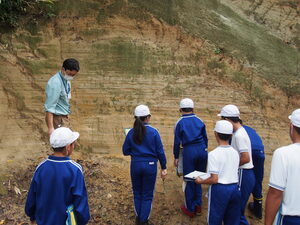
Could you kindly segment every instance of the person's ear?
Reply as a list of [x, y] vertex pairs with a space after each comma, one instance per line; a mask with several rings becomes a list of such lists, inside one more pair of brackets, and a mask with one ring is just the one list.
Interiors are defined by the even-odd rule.
[[66, 146], [66, 154], [68, 157], [71, 149], [71, 144], [70, 144]]

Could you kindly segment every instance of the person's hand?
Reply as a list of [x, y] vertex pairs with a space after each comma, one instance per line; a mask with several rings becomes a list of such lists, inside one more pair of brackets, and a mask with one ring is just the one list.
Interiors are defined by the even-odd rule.
[[34, 220], [30, 222], [32, 223], [30, 224], [36, 224], [35, 220]]
[[174, 166], [177, 167], [178, 165], [179, 159], [174, 159]]
[[162, 171], [161, 169], [161, 178], [164, 180], [167, 174], [167, 169], [163, 169]]
[[50, 136], [54, 130], [53, 126], [52, 128], [50, 128], [49, 127], [48, 132], [49, 138]]
[[203, 179], [202, 179], [199, 177], [198, 176], [195, 180], [195, 183], [200, 184], [202, 183]]

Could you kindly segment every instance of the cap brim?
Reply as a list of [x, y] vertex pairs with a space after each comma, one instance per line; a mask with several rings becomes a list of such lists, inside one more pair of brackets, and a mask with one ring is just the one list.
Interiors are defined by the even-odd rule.
[[73, 132], [73, 136], [74, 135], [72, 139], [69, 141], [71, 141], [70, 144], [77, 140], [79, 138], [80, 134], [77, 132]]
[[288, 118], [289, 119], [291, 120], [291, 115], [289, 115]]

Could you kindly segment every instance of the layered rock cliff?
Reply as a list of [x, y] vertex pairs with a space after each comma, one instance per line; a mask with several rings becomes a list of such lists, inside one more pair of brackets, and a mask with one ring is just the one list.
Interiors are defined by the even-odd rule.
[[[76, 1], [66, 0], [58, 2], [59, 15], [47, 24], [33, 26], [29, 29], [20, 29], [13, 33], [1, 33], [0, 58], [0, 86], [1, 116], [0, 141], [1, 163], [6, 163], [40, 155], [48, 149], [46, 130], [44, 119], [43, 105], [45, 98], [44, 90], [47, 80], [60, 69], [63, 59], [73, 56], [80, 61], [81, 71], [72, 83], [72, 113], [71, 117], [73, 128], [81, 133], [81, 148], [89, 152], [108, 153], [119, 153], [124, 138], [123, 129], [132, 126], [133, 120], [132, 111], [137, 104], [148, 104], [152, 112], [152, 124], [160, 130], [169, 158], [172, 154], [173, 126], [179, 116], [178, 105], [181, 98], [190, 97], [195, 101], [196, 113], [205, 121], [211, 142], [210, 149], [215, 145], [212, 130], [214, 122], [218, 119], [217, 112], [226, 104], [232, 103], [240, 107], [244, 121], [258, 130], [264, 139], [268, 152], [288, 141], [288, 114], [300, 104], [296, 94], [284, 92], [287, 87], [299, 85], [292, 80], [299, 77], [298, 62], [299, 53], [297, 41], [299, 29], [299, 5], [296, 1], [284, 4], [268, 1], [257, 2], [253, 1], [214, 1], [150, 1]], [[267, 13], [262, 13], [259, 9], [264, 7]], [[258, 14], [266, 23], [257, 19]]]

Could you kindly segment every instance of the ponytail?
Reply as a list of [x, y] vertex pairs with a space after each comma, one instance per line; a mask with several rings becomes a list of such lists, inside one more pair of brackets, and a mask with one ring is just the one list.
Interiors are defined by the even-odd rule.
[[144, 123], [143, 121], [148, 117], [146, 116], [142, 117], [135, 117], [135, 120], [133, 128], [134, 132], [133, 133], [133, 140], [136, 144], [140, 145], [142, 142], [146, 132], [146, 126], [145, 128]]

